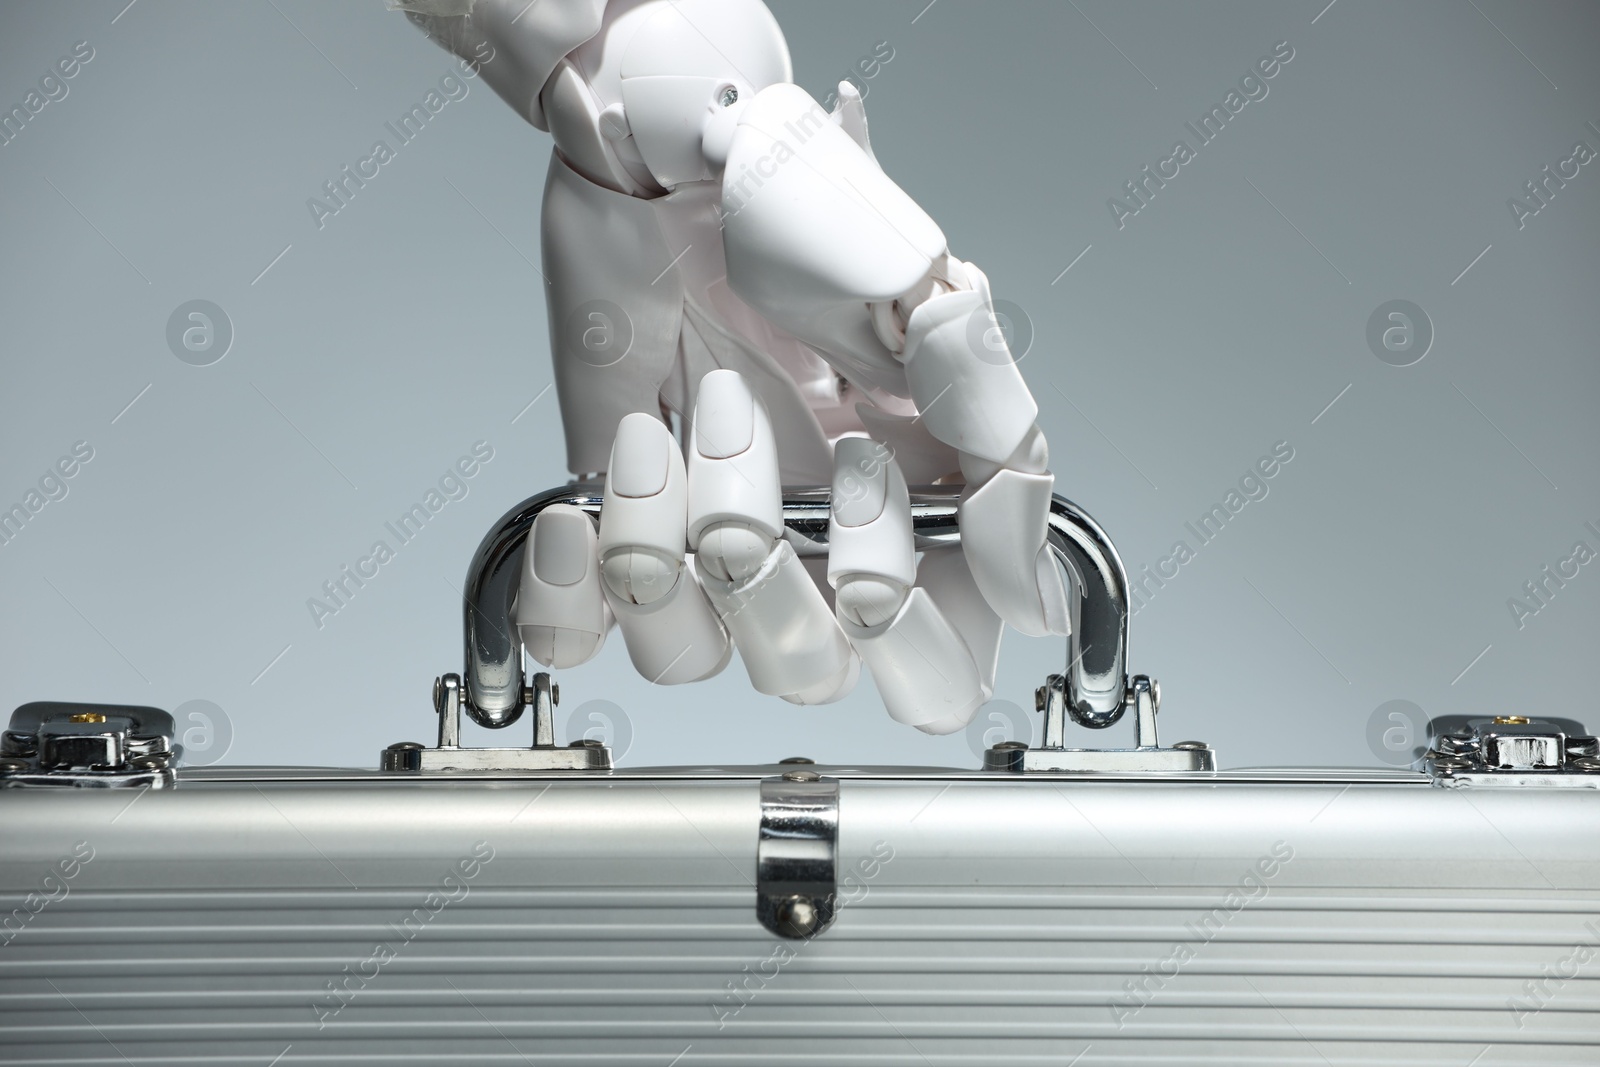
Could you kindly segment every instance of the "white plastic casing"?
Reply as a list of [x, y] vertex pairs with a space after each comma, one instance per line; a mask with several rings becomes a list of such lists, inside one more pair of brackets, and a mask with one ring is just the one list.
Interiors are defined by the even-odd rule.
[[896, 299], [922, 281], [947, 251], [943, 232], [923, 210], [883, 172], [874, 158], [800, 87], [784, 83], [762, 90], [742, 113], [730, 145], [722, 179], [723, 233], [730, 286], [740, 298], [780, 327], [819, 349], [849, 379], [905, 397], [904, 371], [873, 329], [868, 304]]
[[721, 104], [721, 95], [729, 87], [745, 100], [773, 83], [790, 81], [792, 74], [787, 47], [778, 25], [764, 5], [754, 0], [674, 0], [643, 5], [647, 21], [629, 38], [622, 58], [620, 94], [627, 125], [643, 161], [663, 188], [712, 178], [712, 165], [702, 146], [705, 128]]
[[600, 31], [607, 0], [563, 0], [530, 4], [525, 0], [475, 0], [471, 2], [441, 3], [434, 0], [398, 0], [397, 5], [432, 39], [473, 66], [514, 111], [539, 129], [548, 129], [539, 94], [553, 70], [567, 54]]

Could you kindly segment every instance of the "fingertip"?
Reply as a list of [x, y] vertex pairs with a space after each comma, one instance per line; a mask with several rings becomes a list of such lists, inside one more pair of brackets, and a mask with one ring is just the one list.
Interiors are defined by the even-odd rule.
[[530, 566], [533, 575], [543, 582], [558, 586], [570, 586], [582, 581], [588, 572], [597, 537], [594, 526], [585, 513], [569, 505], [552, 505], [544, 510], [535, 518], [530, 535], [533, 545]]
[[718, 369], [708, 373], [700, 381], [693, 420], [695, 447], [700, 455], [709, 459], [727, 459], [749, 450], [755, 440], [757, 419], [756, 412], [757, 399], [742, 375], [732, 370]]
[[658, 419], [646, 413], [635, 412], [626, 416], [619, 422], [613, 444], [606, 486], [616, 495], [629, 498], [643, 498], [658, 495], [667, 488], [674, 456], [682, 463], [669, 429]]

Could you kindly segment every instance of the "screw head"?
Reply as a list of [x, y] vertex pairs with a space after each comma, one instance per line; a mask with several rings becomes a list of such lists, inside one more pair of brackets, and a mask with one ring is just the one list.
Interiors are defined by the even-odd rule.
[[799, 764], [803, 764], [810, 765], [816, 762], [808, 757], [787, 757], [778, 761], [780, 765]]
[[10, 758], [0, 759], [0, 774], [27, 771], [29, 764], [25, 760]]
[[785, 781], [796, 782], [814, 782], [820, 780], [820, 775], [813, 771], [802, 771], [789, 771], [784, 773], [782, 777]]
[[1177, 750], [1188, 751], [1206, 751], [1209, 747], [1205, 742], [1197, 741], [1181, 741], [1175, 743], [1172, 747]]
[[1013, 740], [999, 742], [992, 746], [991, 751], [1015, 751], [1026, 750], [1029, 746], [1025, 742]]
[[731, 86], [724, 89], [719, 99], [720, 105], [725, 108], [730, 106], [738, 100], [739, 96], [737, 89]]
[[1600, 772], [1600, 756], [1584, 756], [1575, 758], [1571, 761], [1574, 768], [1580, 771], [1592, 773], [1596, 772]]
[[1038, 686], [1035, 691], [1035, 708], [1036, 712], [1043, 712], [1047, 704], [1047, 686]]
[[558, 705], [560, 701], [560, 695], [559, 684], [552, 682], [550, 688], [552, 705]]

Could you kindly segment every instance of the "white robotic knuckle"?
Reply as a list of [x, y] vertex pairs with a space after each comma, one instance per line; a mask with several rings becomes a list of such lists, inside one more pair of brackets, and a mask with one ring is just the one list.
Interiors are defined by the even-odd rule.
[[986, 306], [985, 294], [977, 291], [958, 291], [933, 298], [917, 307], [910, 318], [904, 362], [908, 384], [926, 428], [936, 438], [967, 454], [1000, 464], [1013, 454], [1033, 429], [1039, 408], [1016, 366], [1009, 358], [996, 363], [978, 358], [967, 336], [973, 314]]
[[717, 579], [738, 584], [758, 579], [769, 562], [775, 541], [763, 531], [744, 523], [732, 522], [718, 522], [701, 531], [697, 557], [702, 568]]
[[1031, 318], [1022, 307], [1009, 300], [1000, 299], [985, 304], [968, 313], [965, 333], [968, 346], [973, 355], [982, 362], [998, 366], [1019, 362], [1030, 352], [1034, 337], [1034, 328]]
[[857, 574], [841, 576], [836, 585], [836, 609], [841, 619], [859, 627], [873, 629], [891, 625], [906, 606], [911, 589], [903, 583], [874, 574]]
[[611, 552], [601, 558], [602, 577], [609, 591], [620, 600], [636, 606], [647, 606], [666, 597], [680, 579], [682, 567], [680, 562], [659, 551], [639, 548], [627, 548]]

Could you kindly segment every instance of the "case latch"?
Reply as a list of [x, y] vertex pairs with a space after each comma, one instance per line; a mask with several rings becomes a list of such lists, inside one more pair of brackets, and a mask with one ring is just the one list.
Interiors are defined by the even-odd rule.
[[1440, 733], [1427, 757], [1427, 769], [1437, 784], [1445, 786], [1570, 786], [1600, 788], [1600, 738], [1569, 732], [1560, 724], [1514, 714], [1490, 718], [1470, 719], [1463, 727]]
[[34, 702], [17, 707], [0, 744], [0, 785], [58, 785], [100, 787], [141, 786], [162, 787], [172, 785], [178, 752], [173, 742], [175, 726], [169, 713], [152, 707], [51, 702]]
[[766, 929], [790, 940], [810, 938], [827, 928], [834, 919], [837, 884], [837, 856], [839, 780], [798, 768], [761, 781], [761, 818], [757, 848], [757, 917]]

